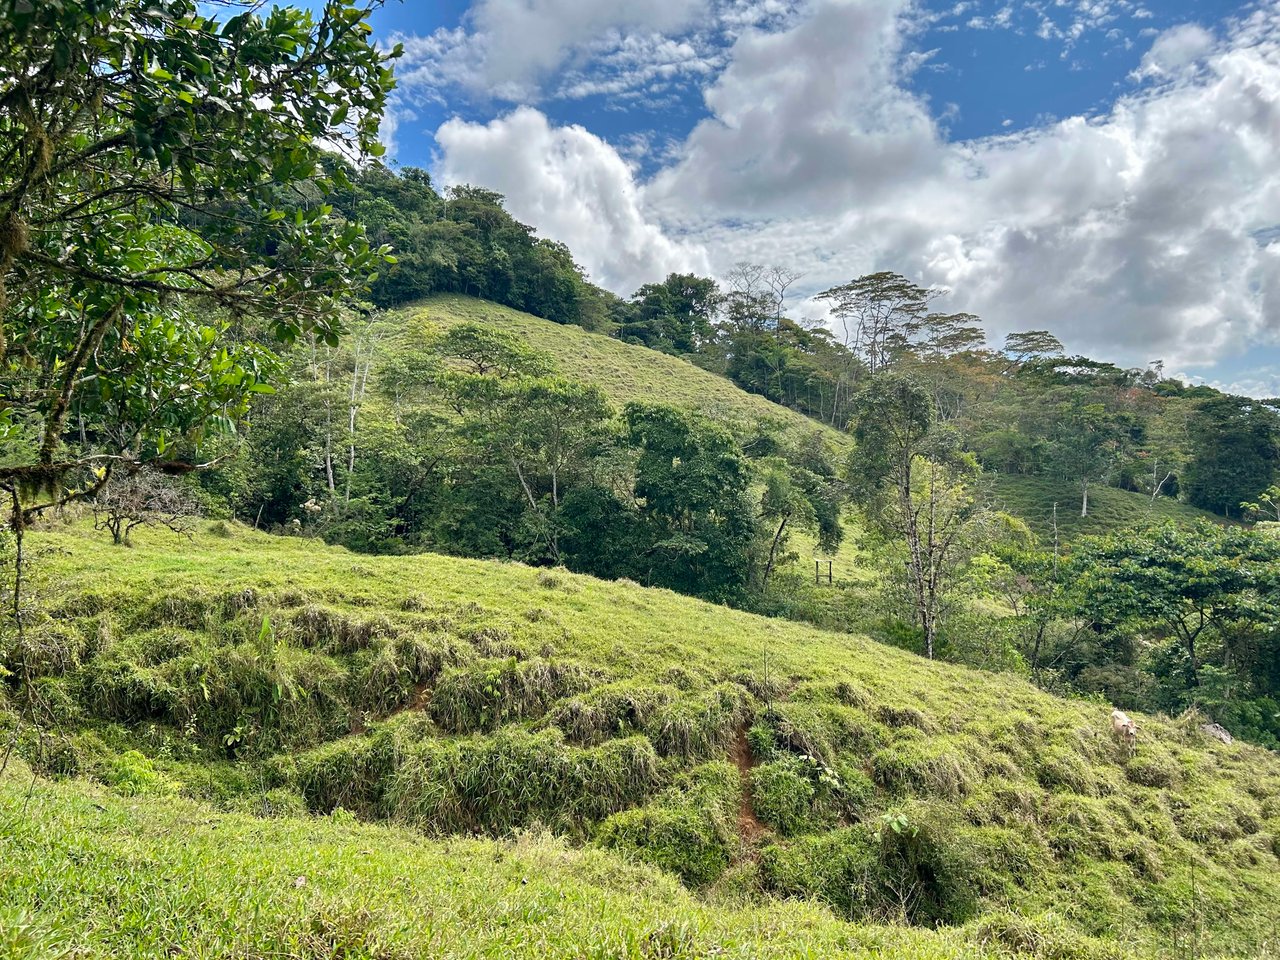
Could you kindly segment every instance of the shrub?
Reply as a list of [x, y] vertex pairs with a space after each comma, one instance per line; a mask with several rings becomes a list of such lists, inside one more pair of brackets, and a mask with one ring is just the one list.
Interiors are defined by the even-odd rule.
[[645, 732], [660, 754], [695, 761], [708, 759], [726, 751], [736, 729], [745, 721], [747, 714], [747, 692], [735, 684], [721, 684], [701, 694], [673, 700], [658, 708], [645, 727]]
[[980, 946], [1039, 960], [1122, 960], [1126, 955], [1120, 948], [1077, 933], [1061, 918], [1053, 914], [1026, 917], [1007, 911], [998, 911], [985, 914], [970, 925], [967, 932]]
[[734, 816], [741, 787], [737, 771], [727, 763], [711, 763], [695, 769], [646, 806], [617, 813], [605, 820], [596, 834], [596, 842], [607, 849], [623, 852], [677, 874], [688, 886], [701, 887], [714, 882], [728, 868], [737, 849], [736, 826]]
[[354, 618], [334, 609], [309, 603], [295, 611], [287, 622], [292, 637], [305, 647], [322, 649], [335, 653], [348, 653], [368, 647], [376, 638], [394, 636], [400, 629], [384, 615], [366, 619]]
[[1125, 766], [1125, 774], [1130, 782], [1143, 786], [1155, 788], [1171, 788], [1180, 780], [1181, 772], [1176, 762], [1166, 753], [1162, 751], [1157, 752], [1149, 747], [1145, 747], [1141, 753], [1129, 759]]
[[298, 755], [289, 778], [303, 798], [309, 811], [327, 813], [338, 807], [353, 811], [365, 817], [373, 817], [378, 814], [385, 781], [394, 771], [396, 761], [393, 738], [384, 732], [373, 735], [350, 737], [327, 744]]
[[815, 759], [787, 755], [779, 759], [758, 766], [751, 772], [753, 809], [759, 819], [786, 837], [832, 828], [846, 812], [843, 782], [838, 773]]
[[383, 714], [411, 705], [415, 692], [436, 679], [446, 667], [459, 662], [462, 653], [446, 638], [436, 638], [406, 634], [398, 637], [379, 640], [370, 648], [354, 655], [351, 670], [351, 702], [356, 709], [376, 714]]
[[889, 790], [925, 796], [938, 796], [956, 800], [968, 793], [977, 780], [977, 775], [965, 754], [971, 752], [955, 750], [952, 743], [945, 738], [938, 737], [928, 738], [898, 738], [893, 745], [876, 751], [871, 760], [873, 778], [877, 784]]
[[466, 666], [446, 670], [433, 692], [430, 708], [431, 717], [443, 728], [453, 732], [467, 732], [490, 729], [517, 719], [538, 717], [554, 702], [564, 697], [583, 692], [590, 686], [590, 672], [572, 661], [536, 659], [518, 661], [514, 657], [500, 660], [488, 659]]
[[874, 709], [874, 718], [887, 726], [896, 728], [907, 727], [913, 727], [927, 733], [935, 732], [937, 728], [936, 722], [922, 711], [916, 708], [908, 706], [897, 706], [886, 704], [881, 704]]
[[500, 836], [538, 822], [565, 833], [580, 833], [599, 820], [626, 807], [642, 802], [658, 786], [658, 761], [650, 743], [641, 736], [613, 741], [592, 749], [568, 747], [559, 731], [552, 728], [535, 733], [508, 727], [491, 736], [477, 736], [451, 742], [428, 737], [405, 745], [400, 761], [385, 784], [381, 812], [434, 833], [480, 832]]
[[179, 785], [156, 770], [152, 761], [137, 750], [132, 750], [108, 759], [100, 769], [99, 776], [105, 784], [126, 795], [163, 794], [175, 792]]
[[977, 912], [977, 897], [972, 878], [976, 870], [965, 847], [956, 841], [935, 811], [923, 809], [886, 816], [876, 828], [858, 826], [805, 837], [785, 846], [766, 847], [761, 860], [761, 878], [765, 888], [781, 896], [820, 898], [851, 920], [902, 921], [921, 926], [962, 923]]
[[548, 719], [563, 731], [567, 739], [583, 745], [592, 745], [609, 738], [641, 730], [653, 719], [657, 712], [679, 696], [679, 692], [663, 685], [639, 684], [631, 680], [601, 685], [578, 696], [561, 701], [550, 713]]
[[1086, 760], [1073, 748], [1050, 743], [1037, 754], [1035, 769], [1035, 776], [1040, 785], [1048, 790], [1066, 790], [1080, 794], [1095, 795], [1099, 792], [1097, 779]]

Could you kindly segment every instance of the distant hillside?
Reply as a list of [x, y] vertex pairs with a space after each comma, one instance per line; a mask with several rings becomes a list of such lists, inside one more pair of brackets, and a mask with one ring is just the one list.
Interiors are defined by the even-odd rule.
[[[592, 955], [601, 888], [635, 946], [599, 956], [710, 956], [741, 947], [748, 956], [865, 955], [873, 943], [903, 957], [958, 957], [958, 937], [985, 951], [1046, 957], [1171, 956], [1194, 935], [1200, 955], [1264, 956], [1280, 891], [1280, 759], [1264, 750], [1206, 739], [1194, 720], [1139, 716], [1139, 748], [1132, 759], [1110, 737], [1107, 705], [1052, 697], [1015, 678], [936, 663], [860, 638], [727, 610], [666, 592], [519, 565], [441, 557], [362, 557], [303, 538], [276, 538], [215, 523], [178, 551], [172, 537], [146, 532], [134, 549], [119, 549], [75, 526], [31, 535], [45, 563], [47, 621], [32, 620], [18, 659], [60, 719], [43, 741], [19, 731], [20, 753], [46, 773], [92, 778], [145, 802], [39, 787], [35, 826], [0, 838], [5, 862], [25, 865], [0, 874], [7, 911], [55, 903], [53, 937], [85, 938], [99, 953], [160, 951], [166, 934], [253, 955], [244, 944], [310, 943], [297, 956], [404, 956], [439, 938], [449, 956], [504, 955], [491, 922], [476, 934], [491, 953], [456, 946], [484, 916], [513, 919], [505, 942], [512, 955]], [[171, 794], [201, 798], [226, 809], [388, 820], [430, 835], [507, 835], [541, 825], [598, 852], [572, 855], [539, 840], [507, 845], [425, 841], [410, 869], [405, 836], [293, 822], [266, 831], [247, 818], [207, 818]], [[149, 920], [108, 935], [119, 884], [94, 865], [123, 858], [142, 864], [126, 882], [148, 890]], [[646, 862], [735, 907], [728, 923], [662, 883], [637, 900], [640, 879], [623, 861]], [[885, 933], [774, 905], [779, 898], [823, 904], [835, 918], [958, 928], [939, 939]], [[384, 892], [395, 887], [423, 909], [412, 921]], [[21, 788], [5, 788], [4, 808], [20, 805]], [[208, 911], [225, 900], [247, 909]]]
[[1098, 485], [1090, 487], [1088, 517], [1081, 517], [1081, 495], [1078, 485], [1051, 477], [987, 474], [986, 479], [1000, 508], [1023, 519], [1044, 542], [1051, 543], [1054, 535], [1055, 515], [1059, 539], [1067, 541], [1079, 536], [1097, 534], [1150, 522], [1207, 520], [1224, 523], [1222, 518], [1166, 497], [1153, 499], [1143, 494]]
[[577, 326], [559, 324], [483, 300], [453, 295], [439, 295], [400, 310], [405, 316], [426, 320], [445, 328], [461, 322], [489, 323], [524, 337], [533, 347], [554, 357], [558, 374], [598, 385], [617, 405], [636, 400], [670, 403], [694, 408], [708, 415], [747, 426], [755, 423], [775, 424], [788, 433], [819, 432], [839, 448], [849, 445], [847, 436], [804, 415], [742, 390], [728, 379], [701, 369], [688, 360], [584, 330]]

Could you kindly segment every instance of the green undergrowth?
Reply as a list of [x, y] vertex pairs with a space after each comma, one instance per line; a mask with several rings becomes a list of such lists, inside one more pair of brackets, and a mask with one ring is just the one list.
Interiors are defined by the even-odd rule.
[[[955, 945], [1049, 957], [1183, 955], [1260, 957], [1275, 953], [1274, 905], [1280, 897], [1280, 759], [1264, 750], [1205, 739], [1196, 718], [1139, 717], [1139, 750], [1132, 758], [1110, 738], [1108, 705], [1050, 697], [1018, 679], [932, 662], [865, 639], [729, 610], [659, 590], [506, 564], [437, 557], [362, 557], [299, 538], [273, 538], [236, 527], [204, 528], [191, 544], [146, 531], [133, 548], [115, 548], [79, 526], [57, 527], [30, 535], [42, 572], [39, 603], [22, 643], [8, 642], [0, 714], [22, 757], [44, 776], [36, 792], [72, 833], [107, 807], [96, 843], [162, 856], [153, 825], [207, 821], [206, 852], [221, 830], [248, 849], [273, 829], [264, 857], [292, 864], [317, 849], [375, 846], [355, 820], [392, 825], [395, 851], [418, 839], [432, 868], [444, 872], [450, 857], [509, 856], [511, 838], [536, 830], [575, 884], [582, 864], [614, 874], [634, 943], [564, 951], [567, 956], [711, 956], [721, 942], [754, 944], [740, 956], [781, 956], [758, 931], [790, 917], [828, 948], [885, 924], [952, 931], [903, 956], [952, 956]], [[415, 927], [386, 902], [357, 916], [349, 899], [331, 915], [312, 907], [232, 937], [292, 938], [321, 911], [351, 935], [402, 946], [286, 956], [399, 956], [446, 934], [444, 920]], [[56, 864], [77, 856], [75, 844], [27, 838], [22, 860], [0, 866], [19, 903], [39, 904]], [[106, 909], [87, 885], [67, 922], [81, 931]], [[214, 863], [208, 883], [235, 889], [245, 869], [229, 853]], [[686, 926], [670, 948], [646, 941], [659, 914]], [[661, 898], [635, 906], [628, 884], [657, 877]], [[559, 919], [585, 936], [600, 916]], [[96, 782], [106, 793], [84, 793], [71, 779]], [[475, 921], [501, 940], [474, 899]], [[490, 891], [502, 911], [524, 902]], [[719, 909], [743, 911], [740, 932]], [[309, 895], [283, 890], [286, 906]], [[511, 940], [529, 956], [536, 940]], [[246, 814], [278, 818], [264, 828]]]

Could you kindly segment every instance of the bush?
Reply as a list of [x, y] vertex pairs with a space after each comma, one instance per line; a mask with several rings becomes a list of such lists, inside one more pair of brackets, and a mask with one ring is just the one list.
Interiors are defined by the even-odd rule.
[[748, 693], [737, 684], [721, 684], [699, 695], [676, 699], [658, 708], [645, 727], [645, 732], [660, 754], [692, 761], [709, 759], [726, 751], [736, 729], [746, 720]]
[[1167, 753], [1156, 752], [1145, 746], [1143, 752], [1131, 758], [1125, 765], [1125, 774], [1130, 782], [1143, 786], [1155, 788], [1171, 788], [1180, 780], [1181, 772], [1177, 764]]
[[580, 833], [608, 815], [641, 802], [658, 786], [658, 761], [651, 745], [643, 736], [613, 741], [591, 749], [568, 747], [559, 731], [553, 728], [535, 733], [508, 727], [491, 736], [479, 736], [453, 741], [425, 738], [404, 745], [400, 762], [386, 783], [381, 808], [384, 816], [392, 816], [434, 833], [480, 832], [498, 836], [538, 823], [566, 833]]
[[753, 809], [760, 820], [786, 837], [832, 828], [844, 813], [842, 782], [835, 771], [816, 760], [788, 755], [757, 767], [751, 772]]
[[676, 874], [690, 887], [703, 887], [717, 880], [730, 865], [737, 848], [735, 814], [741, 786], [736, 769], [725, 763], [713, 763], [694, 769], [647, 806], [618, 813], [605, 820], [596, 834], [596, 842], [604, 848], [626, 853]]
[[783, 896], [820, 898], [851, 920], [902, 921], [921, 926], [962, 923], [976, 914], [978, 901], [972, 878], [977, 872], [965, 847], [956, 840], [934, 811], [922, 809], [885, 816], [875, 829], [859, 826], [806, 837], [784, 847], [773, 845], [762, 853], [761, 878], [766, 889]]
[[570, 661], [536, 658], [523, 661], [511, 657], [501, 660], [487, 659], [468, 666], [450, 669], [444, 673], [433, 692], [430, 710], [432, 718], [443, 728], [452, 732], [468, 732], [491, 729], [514, 720], [541, 716], [556, 700], [585, 691], [590, 685], [590, 674], [586, 669]]
[[1125, 955], [1120, 948], [1074, 932], [1064, 920], [1052, 914], [1044, 914], [1034, 917], [1026, 917], [1006, 911], [987, 913], [968, 927], [972, 939], [982, 946], [1038, 960], [1121, 960]]
[[1065, 790], [1081, 794], [1094, 795], [1098, 793], [1097, 779], [1087, 761], [1074, 749], [1051, 743], [1038, 753], [1036, 760], [1035, 775], [1040, 785], [1048, 790]]
[[99, 772], [99, 776], [105, 784], [126, 795], [166, 794], [175, 792], [180, 785], [171, 780], [155, 769], [153, 762], [139, 751], [132, 750], [108, 759]]
[[946, 738], [917, 736], [912, 738], [900, 738], [891, 746], [878, 750], [871, 758], [872, 772], [875, 782], [886, 789], [903, 793], [957, 799], [967, 794], [979, 778], [966, 756], [971, 750], [956, 750]]
[[549, 714], [549, 720], [563, 731], [567, 739], [583, 745], [592, 745], [613, 737], [643, 730], [659, 710], [678, 698], [679, 692], [667, 686], [622, 681], [599, 686], [581, 695], [561, 701]]

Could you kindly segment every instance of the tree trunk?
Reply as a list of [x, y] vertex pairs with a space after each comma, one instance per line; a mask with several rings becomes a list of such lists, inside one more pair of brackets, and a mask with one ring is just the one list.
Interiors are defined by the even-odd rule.
[[767, 583], [775, 563], [777, 550], [789, 519], [789, 514], [783, 517], [773, 539], [769, 555], [763, 575], [762, 582], [762, 589], [767, 587]]
[[1088, 493], [1089, 489], [1087, 479], [1081, 483], [1082, 489], [1082, 504], [1080, 517], [1084, 518], [1088, 516]]

